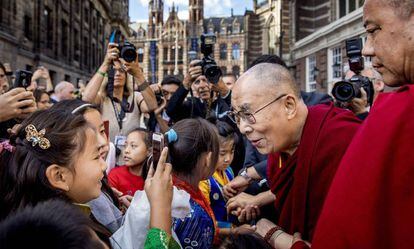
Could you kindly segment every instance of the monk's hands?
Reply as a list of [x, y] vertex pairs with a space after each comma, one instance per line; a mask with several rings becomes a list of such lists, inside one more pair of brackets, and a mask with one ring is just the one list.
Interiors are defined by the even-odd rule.
[[229, 199], [236, 196], [237, 195], [246, 189], [249, 185], [249, 181], [243, 177], [241, 176], [236, 176], [235, 178], [223, 187], [223, 193], [226, 198]]
[[243, 192], [230, 199], [227, 203], [227, 212], [237, 216], [240, 222], [246, 222], [257, 218], [260, 214], [260, 209], [255, 196]]
[[260, 217], [260, 208], [256, 205], [249, 205], [251, 204], [247, 205], [243, 208], [237, 208], [237, 210], [232, 211], [232, 214], [236, 216], [241, 224], [242, 223], [253, 221]]

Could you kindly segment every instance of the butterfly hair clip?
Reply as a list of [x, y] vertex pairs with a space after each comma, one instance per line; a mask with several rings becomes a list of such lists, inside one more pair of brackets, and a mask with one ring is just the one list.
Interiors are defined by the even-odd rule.
[[51, 145], [49, 140], [46, 138], [44, 136], [47, 130], [43, 129], [38, 132], [35, 126], [31, 124], [25, 128], [26, 134], [26, 140], [32, 143], [33, 148], [34, 147], [38, 144], [40, 148], [44, 150], [48, 149]]

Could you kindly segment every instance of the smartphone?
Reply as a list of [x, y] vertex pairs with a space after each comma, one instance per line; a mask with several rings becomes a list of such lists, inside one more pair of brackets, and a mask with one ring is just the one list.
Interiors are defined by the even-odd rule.
[[165, 146], [164, 141], [165, 141], [164, 136], [163, 134], [159, 133], [153, 133], [152, 137], [152, 141], [153, 159], [153, 163], [154, 171], [155, 171], [159, 161], [160, 157], [162, 151]]
[[32, 72], [24, 70], [17, 70], [16, 73], [16, 77], [14, 81], [13, 88], [16, 88], [21, 87], [26, 88], [30, 86], [32, 77]]

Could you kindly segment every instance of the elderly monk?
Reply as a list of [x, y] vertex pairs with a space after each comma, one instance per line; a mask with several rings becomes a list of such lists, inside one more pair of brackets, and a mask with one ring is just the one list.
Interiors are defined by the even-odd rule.
[[300, 97], [300, 91], [294, 79], [286, 68], [276, 64], [262, 63], [253, 67], [241, 76], [233, 88], [232, 105], [234, 111], [230, 114], [237, 124], [240, 130], [262, 154], [269, 154], [268, 165], [268, 178], [272, 192], [275, 196], [274, 202], [277, 212], [277, 218], [274, 222], [279, 225], [280, 229], [267, 220], [261, 221], [257, 224], [257, 232], [267, 239], [276, 248], [283, 246], [291, 247], [293, 233], [298, 232], [302, 233], [305, 239], [310, 241], [326, 195], [339, 163], [361, 122], [349, 111], [336, 108], [331, 104], [314, 106], [308, 108]]
[[363, 50], [364, 56], [371, 56], [373, 66], [383, 77], [385, 84], [389, 86], [401, 86], [395, 93], [380, 94], [368, 117], [356, 135], [342, 161], [329, 193], [315, 233], [312, 248], [334, 249], [351, 248], [394, 248], [403, 249], [414, 248], [414, 237], [412, 233], [414, 221], [414, 117], [414, 0], [366, 0], [364, 7], [364, 24], [368, 35], [366, 44]]

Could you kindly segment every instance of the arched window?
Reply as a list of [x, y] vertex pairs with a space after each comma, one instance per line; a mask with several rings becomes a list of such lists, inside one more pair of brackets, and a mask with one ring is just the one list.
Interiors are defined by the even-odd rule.
[[221, 44], [220, 45], [220, 59], [222, 60], [226, 60], [227, 58], [227, 44], [223, 43]]
[[240, 60], [240, 44], [238, 43], [234, 43], [232, 46], [232, 59], [235, 60]]

